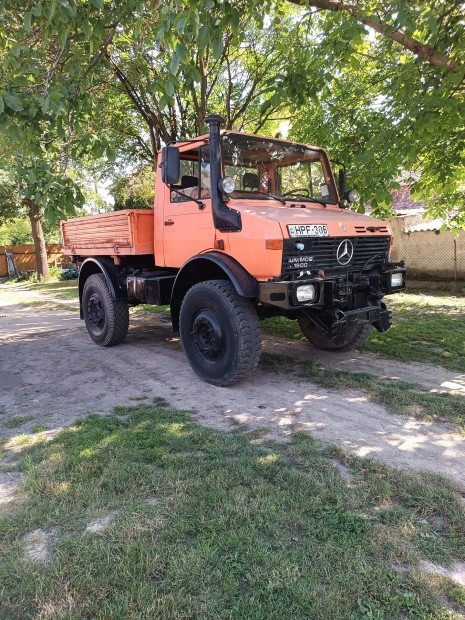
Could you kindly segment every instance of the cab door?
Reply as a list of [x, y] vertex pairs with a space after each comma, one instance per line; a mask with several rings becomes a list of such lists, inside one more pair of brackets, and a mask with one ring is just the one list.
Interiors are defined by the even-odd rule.
[[[211, 198], [210, 167], [209, 144], [204, 146], [181, 153], [181, 172], [179, 183], [171, 189], [165, 187], [164, 215], [163, 220], [163, 250], [166, 267], [181, 267], [190, 257], [205, 251], [212, 250], [214, 246], [215, 234], [212, 215]], [[202, 203], [198, 204], [193, 198]]]

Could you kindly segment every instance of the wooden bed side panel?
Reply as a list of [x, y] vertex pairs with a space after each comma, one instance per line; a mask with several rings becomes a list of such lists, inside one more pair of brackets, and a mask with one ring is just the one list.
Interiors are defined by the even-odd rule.
[[62, 241], [64, 254], [69, 255], [126, 255], [153, 254], [154, 248], [153, 238], [154, 234], [154, 210], [123, 210], [114, 212], [76, 218], [61, 222]]

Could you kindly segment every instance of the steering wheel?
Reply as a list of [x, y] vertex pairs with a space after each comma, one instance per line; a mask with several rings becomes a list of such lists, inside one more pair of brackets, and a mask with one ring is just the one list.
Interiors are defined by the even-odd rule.
[[310, 197], [310, 193], [308, 189], [299, 189], [297, 188], [284, 193], [283, 192], [283, 197], [289, 197], [293, 196], [298, 197]]

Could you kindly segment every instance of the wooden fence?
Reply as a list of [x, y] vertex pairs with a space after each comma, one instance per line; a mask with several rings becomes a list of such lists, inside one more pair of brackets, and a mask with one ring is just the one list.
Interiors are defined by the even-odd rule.
[[[0, 277], [4, 277], [8, 276], [8, 270], [6, 252], [11, 252], [16, 266], [17, 270], [21, 272], [26, 271], [32, 271], [36, 270], [36, 263], [34, 245], [28, 245], [6, 246], [0, 246]], [[61, 244], [47, 244], [48, 263], [50, 267], [69, 267], [69, 258], [63, 256]]]

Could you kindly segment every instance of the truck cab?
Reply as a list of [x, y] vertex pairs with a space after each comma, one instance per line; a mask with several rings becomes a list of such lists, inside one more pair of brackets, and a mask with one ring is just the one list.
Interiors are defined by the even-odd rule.
[[[61, 223], [65, 251], [81, 264], [80, 279], [81, 312], [93, 340], [104, 346], [119, 343], [126, 335], [128, 319], [123, 320], [117, 335], [109, 336], [106, 327], [115, 323], [115, 308], [126, 317], [127, 307], [141, 303], [170, 303], [174, 331], [179, 331], [185, 352], [196, 374], [215, 385], [229, 385], [251, 373], [258, 363], [260, 348], [259, 319], [279, 315], [297, 320], [306, 338], [316, 347], [334, 351], [359, 346], [374, 328], [384, 333], [391, 326], [391, 318], [383, 297], [405, 289], [405, 264], [390, 262], [392, 234], [388, 224], [348, 210], [344, 173], [340, 173], [337, 187], [327, 153], [321, 148], [268, 137], [220, 130], [222, 119], [214, 114], [207, 118], [209, 133], [196, 139], [177, 142], [163, 148], [158, 161], [151, 239], [147, 239], [147, 218], [133, 213], [128, 221], [130, 241], [125, 244], [100, 226], [110, 240], [107, 250], [95, 240], [86, 246], [77, 233], [87, 219], [87, 237], [93, 228], [92, 217]], [[130, 239], [152, 240], [153, 249], [139, 248]]]

